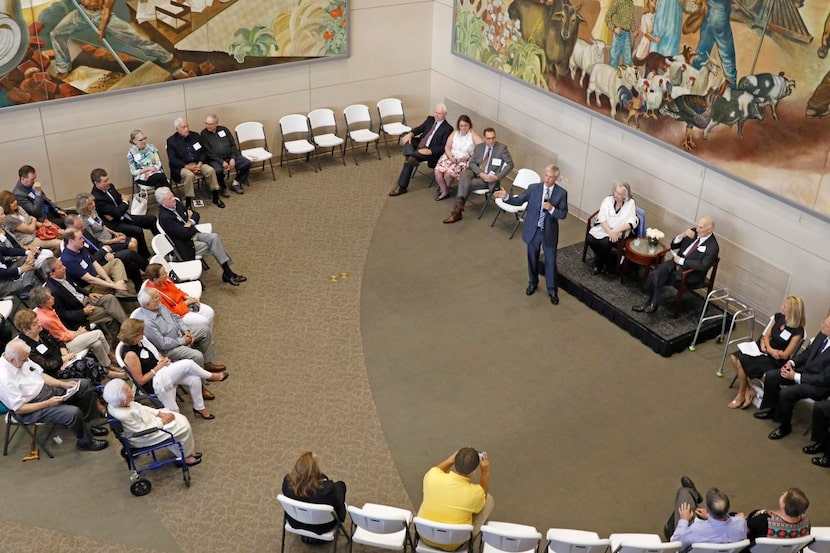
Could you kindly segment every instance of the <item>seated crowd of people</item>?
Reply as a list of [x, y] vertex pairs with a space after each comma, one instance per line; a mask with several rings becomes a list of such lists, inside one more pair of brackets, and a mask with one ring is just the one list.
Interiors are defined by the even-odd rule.
[[[675, 497], [674, 508], [663, 528], [665, 540], [681, 543], [680, 550], [686, 550], [693, 544], [731, 544], [749, 539], [751, 546], [757, 538], [799, 538], [811, 535], [811, 522], [807, 510], [810, 503], [805, 493], [795, 486], [781, 493], [775, 507], [755, 509], [748, 512], [732, 512], [728, 494], [714, 487], [702, 495], [688, 476], [682, 476]], [[477, 537], [493, 511], [495, 501], [489, 492], [491, 468], [487, 452], [465, 446], [428, 470], [423, 478], [422, 501], [416, 516], [437, 523], [472, 526], [472, 540]], [[285, 522], [293, 528], [323, 535], [346, 521], [346, 484], [341, 481], [333, 481], [320, 469], [318, 457], [311, 451], [302, 453], [289, 473], [284, 477], [281, 490], [283, 495], [294, 500], [332, 506], [336, 519], [315, 525], [296, 520], [286, 512]], [[447, 551], [461, 551], [467, 543], [435, 543], [420, 535], [419, 540], [432, 547]], [[302, 537], [306, 543], [319, 543], [316, 538]], [[478, 471], [478, 483], [471, 481]]]
[[[227, 186], [241, 194], [251, 164], [242, 158], [229, 131], [212, 114], [207, 117], [204, 135], [188, 133], [185, 119], [175, 119], [176, 132], [168, 143], [168, 152], [178, 152], [179, 157], [171, 157], [171, 166], [184, 185], [186, 195], [181, 202], [171, 190], [156, 151], [140, 130], [131, 132], [128, 159], [133, 177], [142, 184], [153, 187], [158, 207], [157, 215], [131, 212], [131, 195], [119, 193], [106, 170], [98, 167], [90, 172], [91, 192], [77, 195], [73, 208], [62, 209], [47, 196], [34, 168], [26, 164], [18, 170], [19, 180], [11, 191], [0, 191], [0, 295], [15, 297], [15, 311], [9, 322], [4, 321], [4, 349], [0, 364], [0, 402], [23, 423], [53, 422], [72, 429], [78, 449], [96, 451], [107, 447], [106, 416], [117, 417], [131, 433], [153, 426], [176, 429], [185, 445], [187, 465], [199, 464], [202, 455], [194, 450], [188, 420], [181, 415], [175, 398], [178, 385], [189, 389], [195, 415], [207, 421], [216, 418], [204, 403], [216, 397], [204, 384], [228, 379], [227, 367], [215, 359], [213, 332], [215, 313], [210, 306], [182, 291], [161, 263], [152, 263], [146, 233], [165, 234], [178, 261], [192, 261], [211, 254], [222, 269], [221, 281], [237, 287], [248, 278], [231, 270], [232, 259], [219, 235], [198, 225], [201, 217], [193, 209], [193, 178], [215, 170], [216, 186], [211, 186], [214, 204], [224, 207], [219, 195], [227, 196]], [[162, 407], [155, 410], [133, 402], [135, 391], [155, 397]], [[224, 178], [235, 170], [236, 180], [226, 186]], [[114, 349], [121, 342], [121, 365]], [[142, 441], [163, 440], [164, 436], [149, 436]], [[95, 388], [108, 382], [101, 395]], [[186, 146], [181, 146], [179, 138], [187, 138]]]

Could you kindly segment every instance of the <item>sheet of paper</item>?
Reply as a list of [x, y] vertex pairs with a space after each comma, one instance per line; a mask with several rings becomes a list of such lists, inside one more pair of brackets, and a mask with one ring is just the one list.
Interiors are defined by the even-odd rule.
[[754, 357], [763, 355], [755, 341], [752, 342], [743, 342], [738, 344], [738, 349], [746, 355]]

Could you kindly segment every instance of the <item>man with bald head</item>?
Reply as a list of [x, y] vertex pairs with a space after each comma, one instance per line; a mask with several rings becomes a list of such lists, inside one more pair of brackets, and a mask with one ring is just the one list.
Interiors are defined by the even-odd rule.
[[427, 161], [429, 168], [434, 168], [445, 149], [446, 142], [453, 129], [450, 123], [446, 121], [447, 107], [440, 103], [435, 106], [434, 116], [428, 116], [423, 123], [400, 137], [400, 142], [402, 146], [402, 152], [405, 157], [404, 163], [396, 185], [388, 195], [393, 197], [401, 195], [406, 193], [412, 176], [418, 165], [423, 161]]
[[696, 226], [675, 237], [671, 244], [670, 259], [664, 262], [651, 272], [644, 286], [649, 297], [646, 303], [632, 307], [633, 311], [651, 313], [656, 311], [660, 300], [662, 287], [679, 283], [683, 272], [689, 268], [694, 271], [686, 277], [687, 286], [694, 287], [704, 282], [706, 274], [719, 255], [719, 246], [713, 233], [714, 225], [713, 219], [708, 216], [702, 216], [698, 221]]

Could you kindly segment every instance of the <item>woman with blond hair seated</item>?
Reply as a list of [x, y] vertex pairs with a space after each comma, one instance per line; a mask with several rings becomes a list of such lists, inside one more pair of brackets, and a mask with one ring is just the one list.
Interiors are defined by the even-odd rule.
[[[346, 515], [345, 497], [346, 493], [346, 484], [341, 481], [332, 481], [320, 470], [319, 459], [312, 451], [306, 451], [300, 455], [291, 471], [284, 478], [282, 486], [282, 494], [292, 499], [305, 502], [332, 506], [339, 521], [344, 522]], [[308, 530], [318, 534], [324, 534], [337, 526], [337, 521], [316, 525], [305, 524], [295, 520], [286, 514], [287, 521], [293, 528]], [[307, 542], [312, 540], [303, 540]]]
[[[201, 462], [202, 454], [195, 451], [195, 444], [190, 423], [184, 416], [177, 412], [172, 412], [152, 408], [134, 401], [134, 393], [132, 388], [128, 383], [118, 380], [113, 380], [104, 387], [103, 394], [104, 401], [108, 404], [107, 410], [111, 416], [120, 421], [125, 431], [129, 434], [136, 434], [154, 428], [162, 428], [172, 434], [174, 438], [180, 442], [184, 453], [184, 461], [187, 466], [194, 466]], [[157, 431], [138, 437], [134, 437], [129, 440], [131, 445], [137, 447], [148, 447], [168, 440], [170, 435], [164, 432]], [[180, 457], [181, 453], [177, 444], [172, 444], [168, 448], [176, 458]]]
[[612, 187], [611, 195], [603, 199], [593, 224], [586, 238], [588, 245], [595, 254], [595, 265], [593, 271], [594, 275], [613, 270], [613, 259], [610, 255], [613, 245], [624, 239], [632, 230], [636, 229], [638, 222], [635, 203], [632, 197], [629, 184], [625, 182], [615, 182]]
[[[17, 200], [11, 191], [3, 190], [0, 194], [0, 201], [5, 217], [2, 223], [5, 230], [9, 232], [22, 248], [38, 247], [51, 250], [55, 256], [60, 256], [60, 244], [63, 233], [62, 229], [47, 219], [41, 222], [20, 208]], [[43, 238], [38, 237], [39, 233]]]
[[175, 314], [182, 318], [183, 322], [189, 326], [204, 326], [213, 329], [214, 311], [210, 306], [201, 303], [199, 299], [185, 294], [169, 277], [165, 269], [162, 265], [154, 263], [148, 265], [145, 271], [145, 275], [147, 279], [145, 286], [158, 291], [162, 304]]
[[176, 387], [182, 385], [189, 388], [195, 414], [207, 420], [216, 418], [205, 406], [204, 400], [216, 398], [211, 392], [203, 389], [203, 381], [225, 381], [228, 377], [227, 373], [210, 373], [191, 360], [185, 359], [173, 362], [162, 354], [156, 354], [155, 350], [144, 341], [144, 321], [130, 318], [122, 323], [118, 339], [125, 344], [122, 350], [122, 359], [133, 380], [147, 393], [155, 393], [166, 409], [172, 412], [180, 412], [176, 399]]
[[749, 385], [749, 378], [760, 378], [769, 370], [781, 368], [795, 352], [804, 335], [804, 326], [806, 322], [806, 318], [803, 300], [797, 296], [789, 296], [784, 301], [781, 307], [781, 311], [773, 316], [772, 322], [758, 341], [758, 345], [761, 355], [753, 356], [736, 351], [729, 357], [736, 372], [739, 385], [738, 391], [735, 397], [728, 405], [729, 409], [745, 408], [751, 405], [756, 393]]

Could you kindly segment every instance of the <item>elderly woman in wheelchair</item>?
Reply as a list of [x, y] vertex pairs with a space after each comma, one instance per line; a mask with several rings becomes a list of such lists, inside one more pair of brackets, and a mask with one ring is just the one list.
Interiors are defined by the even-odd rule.
[[[170, 439], [170, 434], [181, 443], [184, 453], [184, 463], [188, 466], [194, 466], [201, 462], [202, 454], [195, 451], [195, 444], [190, 423], [184, 415], [160, 409], [155, 409], [134, 401], [134, 394], [131, 384], [121, 380], [112, 380], [104, 387], [103, 396], [108, 405], [108, 411], [111, 416], [120, 421], [127, 434], [134, 435], [155, 428], [162, 428], [170, 433], [164, 432], [151, 432], [144, 435], [130, 437], [130, 445], [137, 447], [148, 447]], [[181, 454], [178, 443], [172, 441], [169, 449], [178, 458]]]

